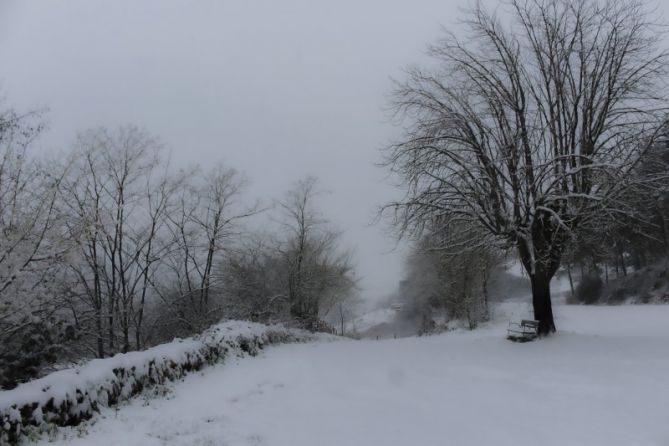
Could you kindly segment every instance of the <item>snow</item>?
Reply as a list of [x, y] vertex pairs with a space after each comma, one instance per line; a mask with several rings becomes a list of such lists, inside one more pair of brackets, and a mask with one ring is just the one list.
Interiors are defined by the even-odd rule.
[[113, 369], [120, 368], [130, 369], [134, 367], [138, 369], [145, 369], [151, 360], [172, 360], [178, 363], [183, 361], [184, 356], [189, 352], [196, 351], [202, 344], [198, 341], [191, 339], [160, 345], [146, 351], [118, 354], [111, 358], [91, 360], [80, 368], [66, 369], [52, 373], [45, 377], [31, 381], [12, 390], [0, 392], [0, 412], [15, 404], [19, 406], [30, 403], [37, 402], [42, 405], [46, 404], [49, 399], [54, 398], [54, 404], [58, 405], [75, 392], [77, 388], [89, 388], [107, 381], [112, 381], [116, 378]]
[[283, 345], [265, 350], [256, 358], [238, 358], [190, 376], [172, 386], [168, 398], [137, 399], [116, 412], [108, 408], [84, 429], [89, 433], [80, 437], [80, 429], [62, 429], [54, 444], [43, 438], [42, 444], [98, 445], [273, 445], [355, 445], [571, 445], [669, 445], [669, 423], [666, 409], [669, 393], [669, 306], [646, 306], [592, 307], [557, 305], [555, 311], [559, 334], [548, 339], [519, 345], [503, 339], [508, 318], [526, 317], [530, 305], [508, 302], [496, 309], [496, 322], [474, 332], [458, 331], [432, 337]]
[[[177, 340], [173, 342], [156, 346], [150, 349], [143, 351], [118, 354], [111, 358], [91, 360], [81, 367], [62, 370], [52, 373], [45, 377], [31, 381], [12, 390], [0, 392], [0, 412], [16, 404], [20, 406], [28, 403], [37, 402], [44, 404], [53, 397], [56, 405], [67, 398], [68, 393], [72, 393], [78, 388], [84, 388], [110, 380], [116, 379], [113, 370], [117, 368], [135, 369], [146, 369], [151, 360], [171, 360], [178, 363], [183, 362], [187, 353], [196, 351], [202, 347], [202, 342], [195, 339]], [[224, 333], [231, 332], [238, 334], [260, 333], [264, 326], [257, 324], [241, 324], [235, 321], [232, 326], [229, 322], [220, 326]]]
[[290, 329], [280, 326], [269, 326], [247, 322], [229, 321], [212, 327], [196, 337], [183, 340], [179, 339], [144, 351], [119, 354], [109, 358], [93, 360], [81, 367], [62, 370], [19, 386], [12, 390], [0, 392], [0, 445], [11, 440], [15, 433], [23, 435], [27, 426], [39, 425], [44, 421], [65, 424], [74, 424], [91, 416], [97, 408], [103, 408], [111, 402], [128, 400], [144, 387], [180, 378], [191, 370], [196, 370], [232, 355], [256, 354], [263, 346], [275, 343], [314, 340], [332, 340], [332, 336], [327, 335], [315, 336], [305, 331]]

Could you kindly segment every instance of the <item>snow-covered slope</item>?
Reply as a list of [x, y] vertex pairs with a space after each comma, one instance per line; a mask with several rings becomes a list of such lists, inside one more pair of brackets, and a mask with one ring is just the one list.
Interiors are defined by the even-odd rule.
[[106, 410], [95, 423], [87, 425], [88, 434], [79, 439], [77, 430], [62, 431], [56, 444], [87, 445], [269, 445], [273, 446], [410, 445], [571, 445], [668, 445], [669, 357], [669, 306], [617, 307], [555, 306], [559, 335], [523, 345], [504, 340], [506, 317], [525, 317], [530, 305], [505, 302], [496, 312], [499, 322], [473, 332], [454, 332], [439, 336], [379, 341], [346, 341], [323, 344], [284, 345], [266, 350], [257, 358], [241, 358], [188, 377], [173, 387], [169, 398], [136, 400], [119, 411]]
[[93, 360], [81, 367], [63, 370], [21, 385], [12, 390], [0, 392], [0, 446], [9, 443], [14, 443], [34, 431], [34, 427], [41, 429], [56, 426], [71, 426], [91, 417], [100, 409], [125, 401], [147, 389], [179, 379], [190, 373], [234, 355], [255, 354], [266, 345], [281, 343], [332, 338], [326, 335], [318, 336], [300, 330], [288, 329], [282, 326], [269, 326], [247, 322], [229, 321], [212, 327], [198, 336], [157, 346], [144, 351], [119, 354], [110, 358]]

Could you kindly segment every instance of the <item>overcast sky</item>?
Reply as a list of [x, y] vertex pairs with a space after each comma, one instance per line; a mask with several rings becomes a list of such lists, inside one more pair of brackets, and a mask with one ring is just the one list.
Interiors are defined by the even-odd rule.
[[296, 180], [309, 174], [320, 178], [322, 188], [332, 192], [320, 198], [323, 211], [344, 233], [345, 244], [353, 248], [366, 297], [375, 297], [396, 289], [401, 274], [402, 254], [380, 226], [369, 226], [377, 207], [398, 193], [384, 179], [384, 171], [374, 166], [380, 159], [379, 150], [398, 132], [387, 121], [386, 108], [391, 76], [400, 77], [403, 66], [421, 60], [426, 43], [440, 36], [440, 25], [451, 25], [464, 2], [439, 0], [383, 1], [250, 0], [186, 1], [87, 0], [15, 1], [0, 0], [0, 91], [8, 103], [24, 110], [48, 106], [50, 129], [40, 143], [40, 150], [67, 149], [79, 130], [100, 126], [111, 127], [131, 123], [143, 126], [162, 139], [172, 153], [175, 164], [205, 164], [217, 159], [248, 174], [252, 182], [251, 195], [270, 200], [278, 197]]

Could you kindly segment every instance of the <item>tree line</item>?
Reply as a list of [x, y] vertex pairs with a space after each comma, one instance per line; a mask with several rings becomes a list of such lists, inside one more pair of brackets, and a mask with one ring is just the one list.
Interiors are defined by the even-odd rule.
[[[0, 387], [9, 387], [34, 376], [46, 366], [91, 357], [103, 358], [121, 352], [141, 349], [176, 337], [192, 335], [225, 318], [236, 318], [268, 323], [283, 322], [313, 330], [334, 330], [324, 319], [334, 320], [335, 308], [355, 296], [356, 280], [350, 253], [342, 248], [340, 235], [317, 209], [319, 187], [316, 178], [301, 179], [274, 206], [263, 206], [246, 198], [247, 179], [237, 171], [218, 163], [208, 168], [173, 169], [159, 139], [139, 127], [128, 126], [113, 130], [103, 128], [81, 132], [69, 153], [50, 158], [32, 153], [31, 146], [45, 129], [39, 113], [20, 114], [9, 109], [0, 115]], [[277, 222], [265, 231], [248, 229], [254, 218]]]

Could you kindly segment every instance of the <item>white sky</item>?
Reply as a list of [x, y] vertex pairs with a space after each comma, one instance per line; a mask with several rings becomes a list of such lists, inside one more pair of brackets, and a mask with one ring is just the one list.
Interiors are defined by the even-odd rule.
[[388, 1], [243, 0], [214, 1], [54, 0], [50, 1], [0, 0], [0, 91], [8, 104], [25, 110], [49, 106], [50, 131], [40, 141], [41, 150], [66, 149], [80, 129], [136, 123], [162, 138], [177, 164], [204, 164], [220, 159], [247, 174], [252, 182], [252, 195], [275, 199], [298, 178], [315, 174], [330, 193], [320, 198], [324, 213], [344, 232], [345, 244], [354, 248], [365, 295], [372, 298], [396, 289], [401, 273], [401, 254], [382, 226], [369, 226], [377, 207], [397, 193], [384, 180], [384, 171], [374, 166], [380, 159], [379, 150], [395, 134], [384, 113], [391, 76], [401, 76], [402, 67], [421, 59], [425, 44], [439, 35], [439, 24], [448, 24], [457, 14], [457, 3], [440, 0]]

